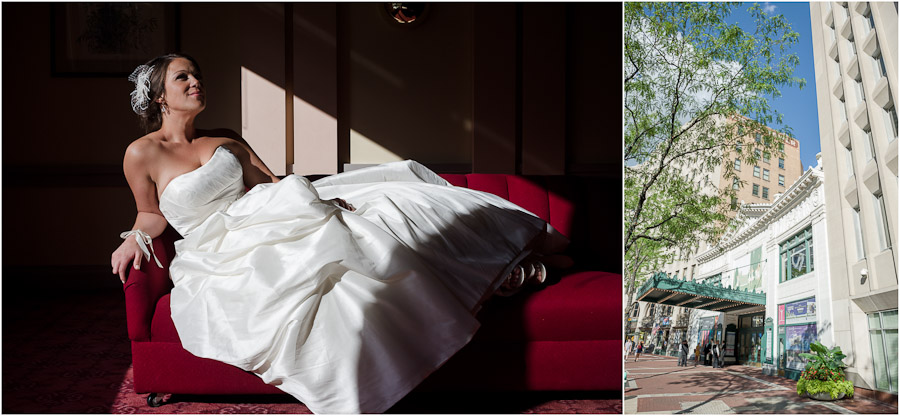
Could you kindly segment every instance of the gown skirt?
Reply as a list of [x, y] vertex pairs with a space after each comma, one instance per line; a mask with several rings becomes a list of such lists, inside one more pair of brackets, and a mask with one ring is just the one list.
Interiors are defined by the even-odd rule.
[[[169, 268], [175, 286], [171, 296], [172, 317], [184, 348], [196, 356], [218, 360], [252, 372], [306, 404], [315, 413], [376, 413], [386, 411], [467, 343], [480, 325], [474, 316], [483, 302], [494, 293], [513, 266], [529, 253], [526, 245], [543, 232], [559, 237], [542, 219], [495, 195], [453, 186], [415, 161], [396, 162], [324, 178], [314, 183], [293, 174], [274, 184], [260, 184], [244, 194], [238, 162], [226, 147], [220, 147], [204, 166], [172, 180], [160, 197], [160, 208], [169, 221], [185, 238], [176, 242], [176, 255]], [[327, 200], [340, 197], [357, 208], [350, 212]]]

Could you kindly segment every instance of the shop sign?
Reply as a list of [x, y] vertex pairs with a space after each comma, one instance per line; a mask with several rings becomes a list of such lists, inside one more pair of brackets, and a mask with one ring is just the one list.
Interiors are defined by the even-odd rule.
[[781, 305], [784, 309], [784, 314], [783, 321], [780, 320], [780, 324], [785, 325], [810, 322], [816, 321], [816, 306], [815, 297]]

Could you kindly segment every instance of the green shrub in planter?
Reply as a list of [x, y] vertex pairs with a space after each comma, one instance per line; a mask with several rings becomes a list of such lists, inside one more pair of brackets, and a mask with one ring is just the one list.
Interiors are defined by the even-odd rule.
[[827, 392], [832, 399], [837, 399], [842, 393], [851, 398], [854, 391], [852, 382], [845, 378], [844, 370], [845, 364], [841, 361], [846, 357], [838, 347], [830, 349], [817, 341], [810, 343], [811, 350], [817, 354], [801, 353], [800, 356], [809, 360], [797, 383], [797, 390], [798, 396], [807, 393], [811, 395]]

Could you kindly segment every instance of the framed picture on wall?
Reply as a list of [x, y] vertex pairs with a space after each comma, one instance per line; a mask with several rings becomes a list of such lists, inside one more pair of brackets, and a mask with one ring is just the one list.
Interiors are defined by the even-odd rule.
[[169, 3], [74, 3], [54, 4], [51, 8], [51, 76], [90, 76], [113, 77], [128, 76], [135, 67], [158, 55], [178, 50], [179, 13], [177, 4]]

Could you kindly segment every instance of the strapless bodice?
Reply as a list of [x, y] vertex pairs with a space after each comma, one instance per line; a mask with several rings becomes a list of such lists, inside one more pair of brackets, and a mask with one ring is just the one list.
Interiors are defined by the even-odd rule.
[[159, 208], [169, 223], [183, 236], [187, 236], [211, 215], [224, 210], [233, 202], [242, 196], [245, 188], [242, 176], [242, 168], [238, 160], [227, 147], [219, 146], [207, 163], [194, 170], [178, 176], [171, 180], [160, 196]]

